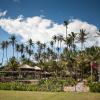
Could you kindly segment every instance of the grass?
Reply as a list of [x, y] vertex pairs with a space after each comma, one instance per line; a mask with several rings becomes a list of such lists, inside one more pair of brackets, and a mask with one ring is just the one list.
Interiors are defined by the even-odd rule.
[[98, 93], [76, 93], [62, 92], [36, 92], [22, 91], [8, 91], [0, 90], [0, 100], [100, 100], [100, 94]]

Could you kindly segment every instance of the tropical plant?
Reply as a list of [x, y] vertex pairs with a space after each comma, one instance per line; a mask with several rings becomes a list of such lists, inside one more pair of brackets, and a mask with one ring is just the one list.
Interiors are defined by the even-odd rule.
[[15, 57], [14, 53], [16, 41], [16, 39], [15, 35], [11, 35], [9, 39], [10, 39], [10, 40], [9, 44], [10, 42], [13, 48], [13, 57]]

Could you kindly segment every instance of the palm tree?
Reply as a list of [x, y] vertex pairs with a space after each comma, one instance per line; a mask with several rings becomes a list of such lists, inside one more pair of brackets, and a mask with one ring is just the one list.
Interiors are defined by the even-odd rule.
[[76, 36], [77, 34], [73, 32], [72, 31], [70, 35], [69, 33], [69, 36], [72, 40], [72, 47], [74, 51], [75, 42]]
[[86, 41], [87, 37], [86, 38], [87, 34], [86, 34], [84, 29], [80, 29], [80, 31], [78, 39], [81, 43], [81, 52], [83, 50], [83, 46], [85, 41]]
[[58, 59], [59, 61], [60, 53], [60, 35], [58, 35], [57, 38], [58, 45], [56, 49], [58, 53]]
[[12, 44], [13, 50], [13, 56], [14, 58], [14, 53], [15, 47], [16, 39], [15, 35], [12, 35], [10, 38], [10, 43]]
[[[56, 48], [56, 46], [57, 36], [55, 35], [51, 38], [54, 40], [55, 44], [55, 48]], [[55, 53], [55, 49], [54, 50]]]
[[64, 39], [62, 35], [59, 35], [59, 39], [60, 45], [60, 54], [61, 52], [61, 46], [62, 48], [61, 44]]
[[66, 28], [66, 40], [67, 38], [67, 32], [69, 21], [67, 19], [65, 22], [64, 20], [64, 24]]
[[28, 40], [28, 44], [30, 48], [30, 51], [32, 46], [33, 46], [33, 42], [31, 38]]
[[46, 43], [43, 43], [42, 46], [44, 50], [44, 53], [46, 48]]
[[38, 58], [40, 59], [38, 59], [40, 62], [41, 54], [42, 45], [40, 41], [36, 41], [38, 42], [36, 43], [38, 47], [37, 51], [38, 53]]
[[50, 45], [51, 45], [53, 51], [54, 44], [54, 41], [50, 41]]
[[72, 45], [72, 37], [67, 37], [67, 39], [65, 41], [66, 44], [68, 49], [70, 50]]
[[18, 58], [18, 52], [20, 52], [20, 45], [18, 44], [16, 44], [16, 48], [17, 54], [17, 60]]
[[33, 52], [34, 51], [29, 49], [27, 53], [29, 54], [29, 60], [30, 62], [30, 58], [33, 53]]
[[22, 44], [24, 43], [20, 44], [20, 48], [21, 58], [24, 52], [24, 44]]
[[[78, 37], [78, 41], [80, 41], [81, 45], [81, 53], [80, 53], [82, 58], [84, 58], [84, 53], [82, 53], [83, 48], [84, 44], [85, 41], [86, 43], [87, 36], [86, 38], [87, 34], [87, 32], [86, 34], [84, 29], [80, 29], [80, 32]], [[81, 67], [81, 78], [83, 81], [84, 75], [83, 77], [84, 73], [83, 70], [84, 72], [83, 64]]]
[[3, 65], [4, 53], [5, 45], [5, 41], [2, 41], [1, 46], [2, 52], [3, 50], [2, 61], [2, 65]]
[[8, 41], [5, 41], [5, 43], [6, 55], [7, 62], [8, 62], [7, 51], [9, 43]]
[[27, 59], [27, 55], [29, 48], [28, 46], [25, 46], [25, 51], [26, 57]]

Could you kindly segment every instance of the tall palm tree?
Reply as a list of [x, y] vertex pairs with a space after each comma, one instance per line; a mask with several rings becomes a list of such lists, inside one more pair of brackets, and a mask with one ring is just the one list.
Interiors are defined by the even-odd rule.
[[59, 36], [58, 34], [57, 39], [58, 44], [56, 49], [58, 53], [58, 60], [59, 62], [60, 54], [60, 34]]
[[38, 47], [37, 51], [38, 53], [38, 62], [39, 62], [41, 57], [41, 53], [42, 45], [40, 41], [36, 41], [38, 42], [36, 43]]
[[67, 38], [67, 32], [69, 21], [67, 19], [65, 22], [64, 20], [64, 24], [66, 28], [66, 40]]
[[12, 43], [13, 51], [13, 56], [14, 58], [14, 53], [16, 41], [16, 39], [15, 35], [11, 35], [10, 40], [11, 45]]
[[81, 43], [81, 52], [83, 50], [83, 46], [85, 41], [86, 41], [87, 37], [86, 38], [87, 34], [87, 32], [86, 34], [84, 29], [80, 29], [80, 31], [78, 39]]
[[[83, 48], [84, 44], [85, 41], [86, 43], [87, 35], [88, 35], [85, 31], [87, 30], [81, 29], [80, 30], [80, 34], [79, 32], [78, 40], [81, 44], [81, 54], [80, 52], [82, 59], [83, 59], [85, 55], [83, 54], [85, 53], [82, 53]], [[83, 80], [84, 76], [84, 69], [82, 64], [81, 69], [81, 80]]]
[[31, 38], [28, 40], [28, 45], [29, 47], [27, 51], [27, 52], [29, 56], [29, 62], [31, 57], [31, 56], [33, 53], [33, 49], [31, 48], [35, 45], [34, 44]]
[[17, 58], [18, 60], [18, 52], [20, 52], [20, 45], [18, 44], [16, 44], [16, 46]]
[[27, 56], [29, 48], [28, 46], [25, 46], [25, 51], [26, 57], [27, 59]]
[[61, 35], [59, 35], [59, 39], [60, 45], [60, 52], [61, 54], [61, 49], [62, 45], [61, 45], [63, 40], [64, 40], [63, 36]]
[[66, 44], [68, 49], [70, 50], [72, 45], [72, 37], [67, 37], [67, 39], [65, 41]]
[[[57, 36], [55, 35], [51, 38], [53, 39], [55, 43], [55, 47], [53, 48], [56, 48], [56, 46]], [[54, 50], [55, 53], [55, 49]]]
[[23, 43], [21, 45], [20, 43], [20, 48], [21, 58], [24, 52], [24, 48], [25, 48]]
[[9, 43], [8, 41], [7, 41], [5, 41], [5, 43], [6, 55], [7, 63], [8, 61], [7, 51]]
[[33, 42], [31, 38], [28, 40], [28, 44], [30, 48], [30, 51], [32, 46], [33, 46]]
[[5, 45], [5, 41], [2, 41], [1, 45], [2, 53], [3, 51], [2, 60], [2, 65], [3, 65], [4, 53]]
[[50, 41], [50, 44], [53, 51], [54, 44], [54, 41]]
[[72, 40], [72, 47], [74, 51], [75, 42], [76, 36], [77, 34], [73, 32], [72, 31], [70, 35], [69, 33], [69, 36]]
[[33, 54], [33, 50], [31, 50], [29, 49], [27, 53], [29, 54], [29, 62], [32, 54]]
[[44, 50], [44, 53], [46, 48], [46, 43], [43, 43], [42, 46]]

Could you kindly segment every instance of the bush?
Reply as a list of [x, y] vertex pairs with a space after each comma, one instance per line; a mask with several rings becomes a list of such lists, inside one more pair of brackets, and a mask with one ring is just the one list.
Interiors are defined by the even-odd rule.
[[27, 91], [36, 91], [37, 90], [37, 86], [29, 84], [25, 84], [17, 82], [7, 82], [5, 83], [0, 83], [0, 90], [14, 90]]
[[91, 92], [96, 92], [100, 93], [100, 83], [90, 83], [89, 86]]
[[55, 92], [53, 91], [57, 92], [62, 91], [61, 87], [61, 83], [59, 82], [60, 81], [55, 78], [51, 78], [49, 79], [42, 79], [39, 84], [38, 86], [40, 87], [39, 90], [42, 91], [50, 91]]
[[39, 81], [39, 84], [35, 85], [30, 84], [26, 84], [17, 82], [12, 82], [0, 83], [0, 90], [12, 90], [27, 91], [47, 91], [58, 92], [63, 91], [63, 89], [65, 85], [74, 85], [75, 83], [75, 82], [72, 78], [68, 77], [65, 81], [65, 79], [55, 78], [43, 79]]

